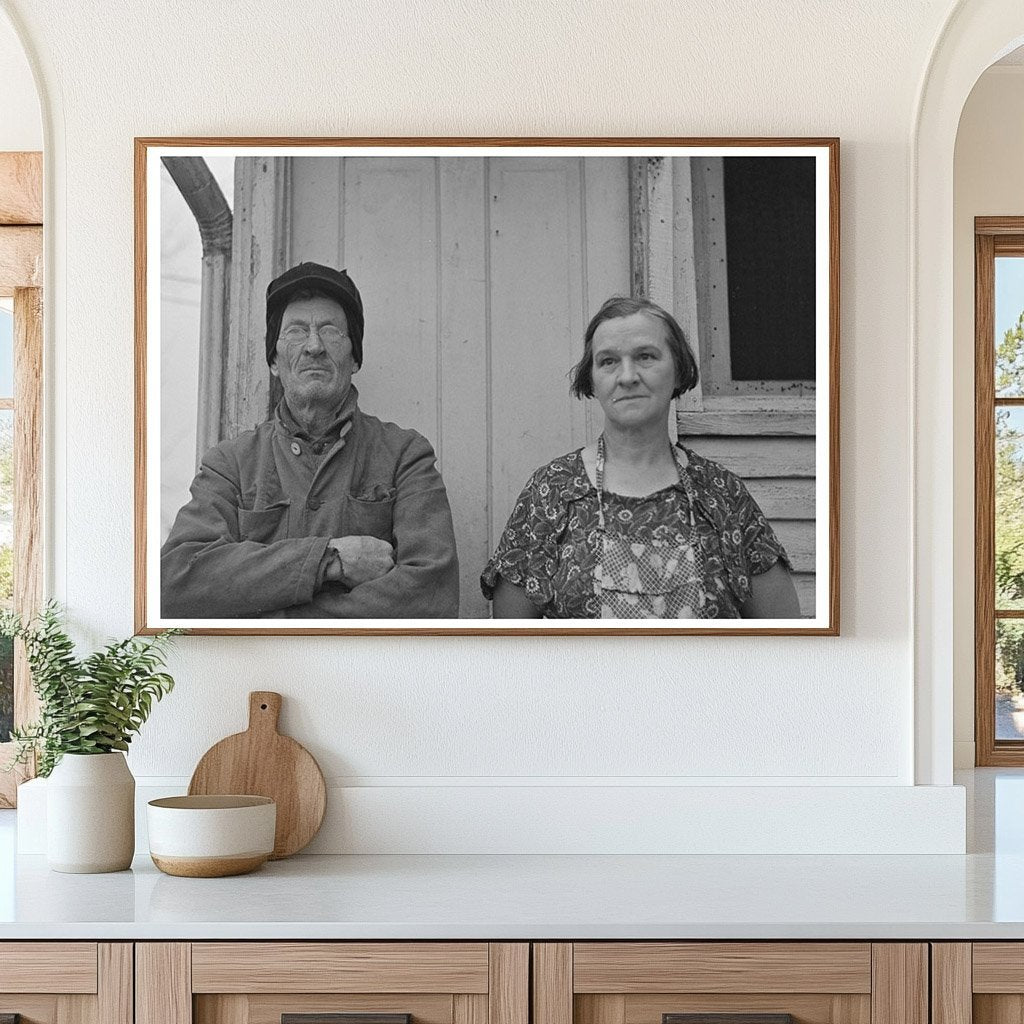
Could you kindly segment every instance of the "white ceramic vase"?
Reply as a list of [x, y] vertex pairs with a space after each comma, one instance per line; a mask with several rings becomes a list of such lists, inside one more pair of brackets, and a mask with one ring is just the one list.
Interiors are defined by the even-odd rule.
[[55, 871], [73, 873], [99, 873], [128, 869], [133, 858], [135, 834], [134, 817], [135, 781], [121, 752], [99, 754], [65, 754], [47, 780], [47, 859], [49, 867]]

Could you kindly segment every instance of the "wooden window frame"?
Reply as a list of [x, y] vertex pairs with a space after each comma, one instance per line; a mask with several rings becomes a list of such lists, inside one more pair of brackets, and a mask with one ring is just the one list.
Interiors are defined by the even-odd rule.
[[995, 258], [1001, 256], [1024, 256], [1024, 216], [1014, 217], [975, 217], [975, 745], [977, 766], [1024, 766], [1024, 741], [995, 739], [995, 627], [997, 618], [1024, 620], [1024, 610], [996, 610], [995, 604], [995, 412], [997, 407], [1024, 407], [1024, 397], [995, 399]]
[[[0, 297], [14, 299], [14, 403], [3, 403], [3, 407], [14, 407], [14, 609], [25, 618], [34, 615], [41, 607], [43, 586], [42, 519], [42, 375], [43, 371], [42, 296], [43, 252], [42, 205], [42, 153], [0, 153]], [[33, 691], [24, 651], [19, 643], [15, 653], [14, 698], [14, 722], [17, 727], [36, 719], [39, 704]], [[0, 771], [0, 807], [15, 807], [17, 785], [35, 773], [31, 764], [10, 772]], [[0, 743], [0, 770], [10, 763], [15, 751], [14, 743]]]

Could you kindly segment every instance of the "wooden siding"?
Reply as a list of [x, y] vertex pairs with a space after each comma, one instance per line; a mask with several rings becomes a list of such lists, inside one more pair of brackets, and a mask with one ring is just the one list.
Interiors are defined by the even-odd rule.
[[[479, 574], [493, 550], [522, 487], [538, 466], [592, 439], [601, 428], [600, 410], [569, 395], [567, 372], [580, 356], [585, 326], [594, 309], [609, 295], [629, 292], [626, 158], [509, 158], [376, 157], [335, 160], [305, 157], [289, 159], [290, 202], [285, 217], [263, 216], [264, 224], [286, 224], [288, 263], [312, 260], [347, 268], [361, 292], [366, 312], [363, 367], [355, 379], [365, 411], [420, 431], [434, 446], [452, 505], [461, 569], [461, 616], [483, 618], [490, 614], [479, 588]], [[259, 174], [240, 179], [262, 181]]]
[[684, 443], [699, 454], [720, 463], [742, 478], [786, 550], [791, 562], [801, 611], [804, 616], [814, 616], [816, 599], [816, 473], [813, 411], [805, 409], [751, 410], [739, 408], [712, 411], [680, 412], [678, 419], [679, 434]]

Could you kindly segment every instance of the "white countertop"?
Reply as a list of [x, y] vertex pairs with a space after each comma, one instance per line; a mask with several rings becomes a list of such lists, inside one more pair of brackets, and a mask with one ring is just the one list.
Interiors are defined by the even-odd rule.
[[1024, 938], [1024, 772], [989, 771], [957, 780], [969, 787], [971, 853], [963, 856], [302, 856], [268, 864], [252, 875], [223, 879], [183, 879], [162, 875], [146, 857], [137, 857], [131, 871], [102, 875], [64, 875], [50, 872], [42, 856], [13, 857], [13, 814], [0, 812], [0, 863], [14, 866], [0, 875], [0, 938], [201, 939], [936, 939]]
[[164, 875], [139, 858], [131, 871], [104, 875], [60, 875], [48, 870], [43, 857], [24, 857], [19, 860], [12, 899], [0, 900], [0, 938], [247, 939], [541, 939], [634, 938], [681, 939], [734, 938], [1024, 938], [1024, 856], [938, 856], [778, 857], [628, 856], [450, 856], [300, 857], [267, 865], [255, 874], [226, 879], [182, 879]]

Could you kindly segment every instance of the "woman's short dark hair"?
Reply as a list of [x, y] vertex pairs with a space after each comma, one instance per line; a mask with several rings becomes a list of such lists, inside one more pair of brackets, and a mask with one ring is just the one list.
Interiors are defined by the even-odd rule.
[[672, 397], [676, 397], [693, 389], [698, 382], [699, 374], [696, 362], [680, 326], [671, 314], [655, 303], [647, 299], [616, 296], [606, 300], [591, 320], [586, 330], [584, 353], [578, 364], [570, 372], [570, 391], [578, 398], [593, 398], [593, 338], [598, 327], [606, 321], [642, 312], [661, 320], [666, 326], [666, 341], [674, 362], [676, 371], [676, 384]]

